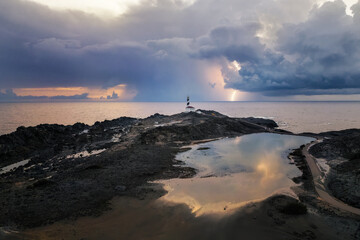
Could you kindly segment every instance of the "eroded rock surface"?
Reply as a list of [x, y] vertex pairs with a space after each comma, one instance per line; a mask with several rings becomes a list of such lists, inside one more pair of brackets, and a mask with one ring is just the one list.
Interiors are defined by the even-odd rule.
[[360, 129], [350, 129], [346, 130], [333, 132], [328, 132], [320, 134], [324, 138], [322, 142], [317, 144], [310, 148], [310, 153], [316, 157], [325, 159], [330, 167], [330, 170], [326, 177], [327, 186], [335, 197], [353, 206], [360, 208]]
[[107, 206], [108, 200], [118, 195], [125, 195], [143, 198], [148, 191], [154, 191], [149, 188], [144, 187], [148, 181], [164, 178], [189, 177], [195, 175], [195, 170], [190, 168], [174, 166], [174, 158], [181, 148], [195, 140], [200, 140], [212, 138], [237, 136], [251, 133], [266, 132], [278, 125], [272, 120], [251, 120], [231, 118], [213, 111], [200, 111], [203, 113], [184, 113], [168, 116], [156, 114], [144, 119], [137, 119], [124, 117], [110, 121], [98, 122], [91, 126], [79, 123], [69, 126], [46, 124], [28, 128], [22, 127], [18, 128], [16, 132], [0, 136], [0, 168], [29, 158], [29, 163], [7, 172], [0, 172], [0, 226], [27, 227], [34, 227], [67, 218], [75, 218], [79, 216], [100, 214]]

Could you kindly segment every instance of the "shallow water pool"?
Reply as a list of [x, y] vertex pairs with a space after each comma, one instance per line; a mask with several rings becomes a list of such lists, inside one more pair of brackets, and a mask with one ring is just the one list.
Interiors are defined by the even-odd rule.
[[314, 138], [306, 137], [274, 134], [270, 133], [261, 133], [259, 134], [252, 134], [234, 138], [227, 138], [211, 142], [191, 146], [191, 150], [178, 154], [176, 159], [182, 161], [188, 166], [198, 169], [198, 173], [194, 178], [184, 179], [174, 179], [158, 181], [163, 184], [168, 193], [160, 199], [160, 201], [174, 203], [182, 203], [188, 205], [192, 212], [198, 215], [209, 213], [225, 213], [237, 208], [251, 201], [261, 200], [275, 193], [283, 193], [293, 195], [291, 187], [296, 185], [291, 179], [302, 174], [301, 172], [295, 165], [291, 164], [287, 156], [290, 151], [304, 144], [311, 142]]

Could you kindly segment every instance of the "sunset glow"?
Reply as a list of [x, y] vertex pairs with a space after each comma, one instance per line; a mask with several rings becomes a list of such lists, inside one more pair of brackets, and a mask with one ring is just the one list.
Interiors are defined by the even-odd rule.
[[30, 95], [35, 96], [48, 96], [48, 97], [61, 95], [65, 96], [69, 96], [73, 95], [86, 93], [89, 89], [84, 87], [74, 87], [70, 88], [64, 87], [58, 87], [56, 88], [17, 88], [13, 89], [14, 93], [15, 93], [19, 96], [26, 96]]
[[234, 90], [231, 96], [231, 99], [229, 100], [234, 101], [236, 100], [236, 95], [237, 91], [235, 90]]
[[[226, 2], [216, 1], [211, 4], [202, 0], [15, 0], [0, 2], [2, 56], [14, 56], [1, 58], [0, 101], [43, 101], [42, 96], [80, 97], [84, 100], [95, 99], [142, 101], [181, 101], [187, 95], [192, 95], [192, 101], [276, 101], [299, 100], [358, 100], [360, 96], [359, 68], [360, 50], [353, 43], [359, 42], [358, 25], [360, 5], [357, 0], [333, 1], [322, 0], [294, 1], [232, 1]], [[307, 51], [308, 46], [312, 46], [313, 51]]]
[[16, 88], [12, 90], [16, 95], [21, 96], [48, 97], [65, 96], [70, 97], [76, 95], [88, 94], [87, 97], [91, 100], [130, 100], [134, 98], [137, 94], [135, 90], [128, 90], [126, 84], [121, 84], [114, 87], [109, 88], [105, 89], [101, 88], [72, 87], [66, 88], [67, 87], [47, 88]]

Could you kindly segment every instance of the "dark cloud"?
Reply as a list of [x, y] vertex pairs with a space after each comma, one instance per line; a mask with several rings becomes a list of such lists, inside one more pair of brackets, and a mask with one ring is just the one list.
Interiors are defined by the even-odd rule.
[[48, 97], [50, 96], [34, 96], [30, 95], [24, 96], [20, 96], [14, 93], [12, 89], [8, 89], [3, 92], [0, 91], [0, 102], [9, 102], [15, 101], [13, 102], [20, 101], [27, 101], [46, 100], [85, 100], [89, 99], [88, 97], [88, 93], [79, 94], [77, 95], [65, 96], [61, 95], [55, 96]]
[[[178, 100], [180, 96], [199, 88], [200, 84], [195, 80], [200, 76], [193, 59], [188, 61], [187, 56], [178, 56], [178, 46], [170, 46], [166, 49], [157, 48], [156, 42], [161, 45], [166, 43], [165, 35], [174, 41], [173, 36], [179, 34], [188, 36], [193, 33], [184, 33], [182, 29], [174, 31], [169, 25], [178, 24], [160, 20], [165, 16], [177, 16], [174, 21], [181, 21], [183, 14], [197, 15], [195, 13], [187, 13], [172, 4], [164, 4], [169, 1], [159, 1], [158, 7], [148, 7], [148, 3], [134, 9], [130, 12], [117, 20], [107, 22], [81, 12], [71, 11], [58, 12], [34, 3], [16, 0], [12, 1], [0, 0], [0, 37], [0, 46], [2, 50], [0, 57], [0, 89], [25, 87], [70, 87], [75, 86], [108, 88], [121, 84], [125, 84], [131, 89], [136, 89], [138, 93], [137, 100]], [[192, 20], [186, 19], [189, 25]]]
[[258, 62], [261, 57], [264, 47], [259, 41], [256, 36], [256, 32], [260, 30], [261, 26], [257, 23], [250, 23], [242, 26], [232, 27], [218, 27], [212, 30], [209, 35], [208, 39], [205, 44], [200, 45], [199, 53], [199, 57], [204, 58], [214, 58], [225, 57], [231, 61], [236, 60], [240, 62]]
[[211, 88], [215, 88], [216, 84], [217, 83], [210, 83], [209, 81], [209, 84]]
[[6, 92], [0, 92], [0, 100], [14, 99], [18, 97], [11, 89], [7, 89], [7, 90], [4, 91]]
[[[236, 60], [241, 63], [242, 67], [237, 76], [229, 78], [226, 86], [247, 91], [252, 91], [263, 92], [268, 95], [286, 95], [303, 94], [307, 95], [316, 94], [333, 94], [336, 92], [343, 95], [346, 91], [341, 90], [346, 88], [356, 89], [360, 88], [360, 30], [356, 21], [357, 13], [355, 13], [354, 18], [346, 14], [345, 9], [345, 4], [341, 1], [327, 2], [321, 7], [312, 10], [307, 21], [296, 24], [286, 24], [278, 31], [277, 38], [276, 48], [272, 50], [263, 47], [259, 47], [261, 54], [254, 54], [247, 57], [242, 54], [238, 54], [234, 57], [226, 57], [230, 60]], [[360, 94], [360, 89], [355, 92]], [[356, 6], [352, 8], [356, 10]]]
[[49, 99], [60, 100], [76, 100], [89, 99], [88, 96], [90, 94], [86, 93], [82, 93], [84, 94], [80, 94], [68, 96], [59, 95], [57, 96], [48, 97]]
[[107, 99], [118, 99], [119, 97], [117, 93], [113, 92], [111, 96], [109, 95], [108, 94]]
[[[161, 0], [157, 1], [145, 1], [141, 4], [134, 6], [125, 14], [113, 20], [103, 20], [93, 15], [77, 11], [56, 11], [32, 2], [16, 0], [0, 0], [0, 89], [35, 87], [70, 87], [75, 86], [109, 88], [125, 83], [129, 89], [135, 89], [138, 93], [136, 100], [181, 100], [184, 95], [191, 94], [196, 100], [205, 100], [209, 97], [204, 88], [216, 87], [203, 79], [207, 61], [222, 65], [222, 71], [227, 87], [270, 95], [319, 94], [347, 92], [339, 89], [349, 89], [353, 92], [360, 88], [360, 2], [352, 7], [354, 17], [346, 15], [345, 6], [342, 1], [328, 2], [319, 8], [315, 6], [312, 0], [299, 1], [295, 0], [223, 0], [199, 0], [189, 6], [180, 1]], [[241, 71], [227, 70], [227, 65], [234, 60], [241, 64]], [[12, 91], [0, 94], [1, 99], [14, 97]], [[88, 96], [74, 96], [77, 100]]]

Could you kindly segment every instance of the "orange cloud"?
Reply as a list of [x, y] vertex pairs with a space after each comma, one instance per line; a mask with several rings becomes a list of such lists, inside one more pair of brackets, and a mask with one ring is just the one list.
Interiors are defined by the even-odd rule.
[[[48, 97], [59, 96], [67, 96], [80, 95], [88, 92], [88, 98], [95, 100], [103, 99], [110, 100], [132, 100], [137, 94], [136, 90], [127, 89], [127, 85], [121, 84], [114, 87], [105, 89], [101, 88], [74, 87], [67, 87], [45, 88], [17, 88], [13, 89], [14, 93], [19, 96], [44, 96]], [[116, 96], [116, 98], [111, 98], [111, 96]]]

